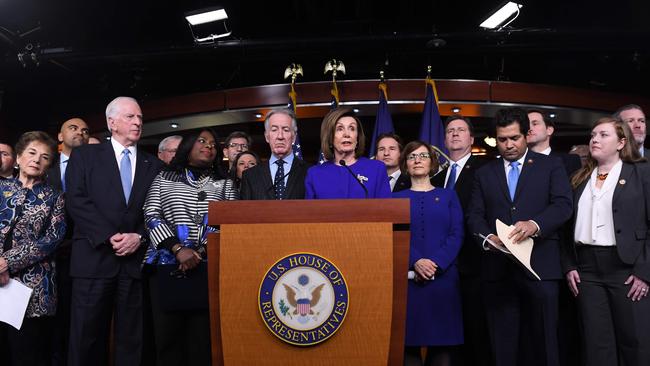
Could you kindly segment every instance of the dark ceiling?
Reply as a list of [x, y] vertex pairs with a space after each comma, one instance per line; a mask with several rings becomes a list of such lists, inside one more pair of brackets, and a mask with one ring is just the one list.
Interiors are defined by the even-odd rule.
[[[650, 96], [647, 86], [650, 67], [650, 1], [525, 1], [520, 17], [506, 31], [490, 32], [479, 29], [478, 24], [501, 3], [497, 1], [436, 1], [406, 0], [385, 2], [366, 0], [259, 1], [135, 0], [96, 1], [92, 0], [2, 0], [0, 6], [0, 92], [4, 91], [2, 106], [5, 121], [37, 127], [56, 124], [67, 116], [101, 111], [108, 100], [118, 95], [130, 95], [143, 99], [246, 86], [281, 83], [284, 69], [291, 62], [301, 63], [305, 71], [304, 81], [324, 81], [323, 66], [330, 57], [344, 60], [347, 70], [344, 79], [374, 79], [383, 68], [388, 78], [422, 78], [428, 64], [433, 66], [433, 78], [505, 80], [573, 86]], [[217, 4], [223, 5], [228, 13], [233, 36], [211, 46], [194, 46], [183, 12]], [[30, 45], [33, 49], [38, 65], [26, 54], [23, 66], [16, 55]]]

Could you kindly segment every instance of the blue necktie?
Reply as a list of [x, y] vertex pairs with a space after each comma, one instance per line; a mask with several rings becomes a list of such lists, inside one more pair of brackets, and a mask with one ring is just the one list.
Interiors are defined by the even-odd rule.
[[65, 171], [66, 173], [68, 159], [64, 160], [61, 160], [60, 166], [61, 176], [62, 189], [65, 193], [66, 192], [65, 179]]
[[285, 194], [286, 192], [286, 188], [284, 180], [284, 170], [283, 166], [285, 163], [285, 161], [281, 159], [274, 161], [278, 166], [275, 176], [274, 181], [275, 193], [276, 199], [280, 200], [284, 199]]
[[452, 189], [454, 189], [456, 180], [456, 169], [458, 166], [455, 162], [453, 165], [452, 163], [450, 174], [445, 188]]
[[511, 200], [515, 201], [514, 200], [514, 198], [518, 181], [519, 177], [519, 172], [518, 168], [519, 162], [515, 161], [510, 163], [511, 168], [508, 174], [508, 186]]
[[129, 159], [130, 152], [127, 148], [122, 153], [122, 158], [120, 164], [120, 175], [124, 194], [125, 200], [128, 204], [132, 186], [132, 171], [130, 157]]

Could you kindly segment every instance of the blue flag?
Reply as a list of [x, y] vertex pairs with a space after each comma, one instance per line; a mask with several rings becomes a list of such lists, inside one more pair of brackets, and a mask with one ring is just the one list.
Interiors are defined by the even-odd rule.
[[383, 82], [379, 84], [380, 93], [380, 97], [376, 116], [375, 125], [371, 141], [369, 157], [372, 158], [376, 155], [376, 145], [378, 136], [384, 133], [390, 133], [394, 132], [392, 118], [388, 109], [387, 96], [387, 85]]
[[[287, 107], [293, 111], [297, 116], [297, 94], [294, 89], [294, 85], [292, 82], [291, 86], [291, 90], [288, 95], [289, 95], [289, 102]], [[294, 156], [302, 160], [303, 158], [299, 135], [298, 130], [295, 137], [295, 141], [292, 146], [292, 149]]]
[[444, 144], [445, 137], [444, 128], [438, 108], [438, 99], [434, 80], [427, 77], [426, 81], [426, 95], [420, 131], [419, 139], [433, 145], [445, 154], [449, 154]]

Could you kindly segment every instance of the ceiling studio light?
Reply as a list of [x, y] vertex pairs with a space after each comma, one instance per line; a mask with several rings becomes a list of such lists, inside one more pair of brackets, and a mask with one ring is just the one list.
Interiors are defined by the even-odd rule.
[[218, 8], [213, 10], [205, 9], [199, 10], [195, 12], [187, 13], [185, 17], [188, 22], [193, 26], [207, 23], [222, 20], [228, 19], [228, 16], [224, 8]]
[[193, 38], [196, 43], [211, 43], [220, 38], [230, 36], [232, 32], [228, 28], [226, 23], [228, 16], [224, 8], [220, 7], [210, 7], [185, 13], [185, 18], [189, 25]]
[[[523, 6], [523, 5], [512, 2], [508, 2], [500, 8], [484, 21], [480, 25], [480, 27], [488, 29], [501, 29], [507, 26], [519, 16], [520, 10]], [[514, 13], [515, 17], [512, 17]]]

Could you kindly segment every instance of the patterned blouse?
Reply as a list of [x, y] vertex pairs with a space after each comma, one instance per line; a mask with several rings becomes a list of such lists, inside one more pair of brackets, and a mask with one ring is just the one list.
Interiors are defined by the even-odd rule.
[[26, 317], [52, 316], [56, 311], [56, 282], [54, 257], [53, 253], [63, 238], [66, 230], [63, 194], [46, 183], [37, 183], [31, 189], [22, 187], [21, 182], [17, 179], [0, 180], [0, 242], [4, 249], [0, 246], [0, 254], [8, 263], [10, 276], [34, 290], [26, 311]]
[[172, 264], [176, 263], [175, 257], [170, 250], [173, 245], [177, 243], [195, 249], [205, 260], [207, 254], [205, 247], [207, 243], [207, 234], [216, 231], [215, 227], [207, 226], [209, 201], [232, 200], [238, 199], [238, 193], [233, 181], [229, 179], [216, 180], [209, 176], [194, 177], [191, 171], [187, 170], [182, 174], [171, 171], [162, 171], [153, 181], [148, 192], [144, 207], [145, 223], [150, 239], [150, 245], [145, 256], [145, 264]]

